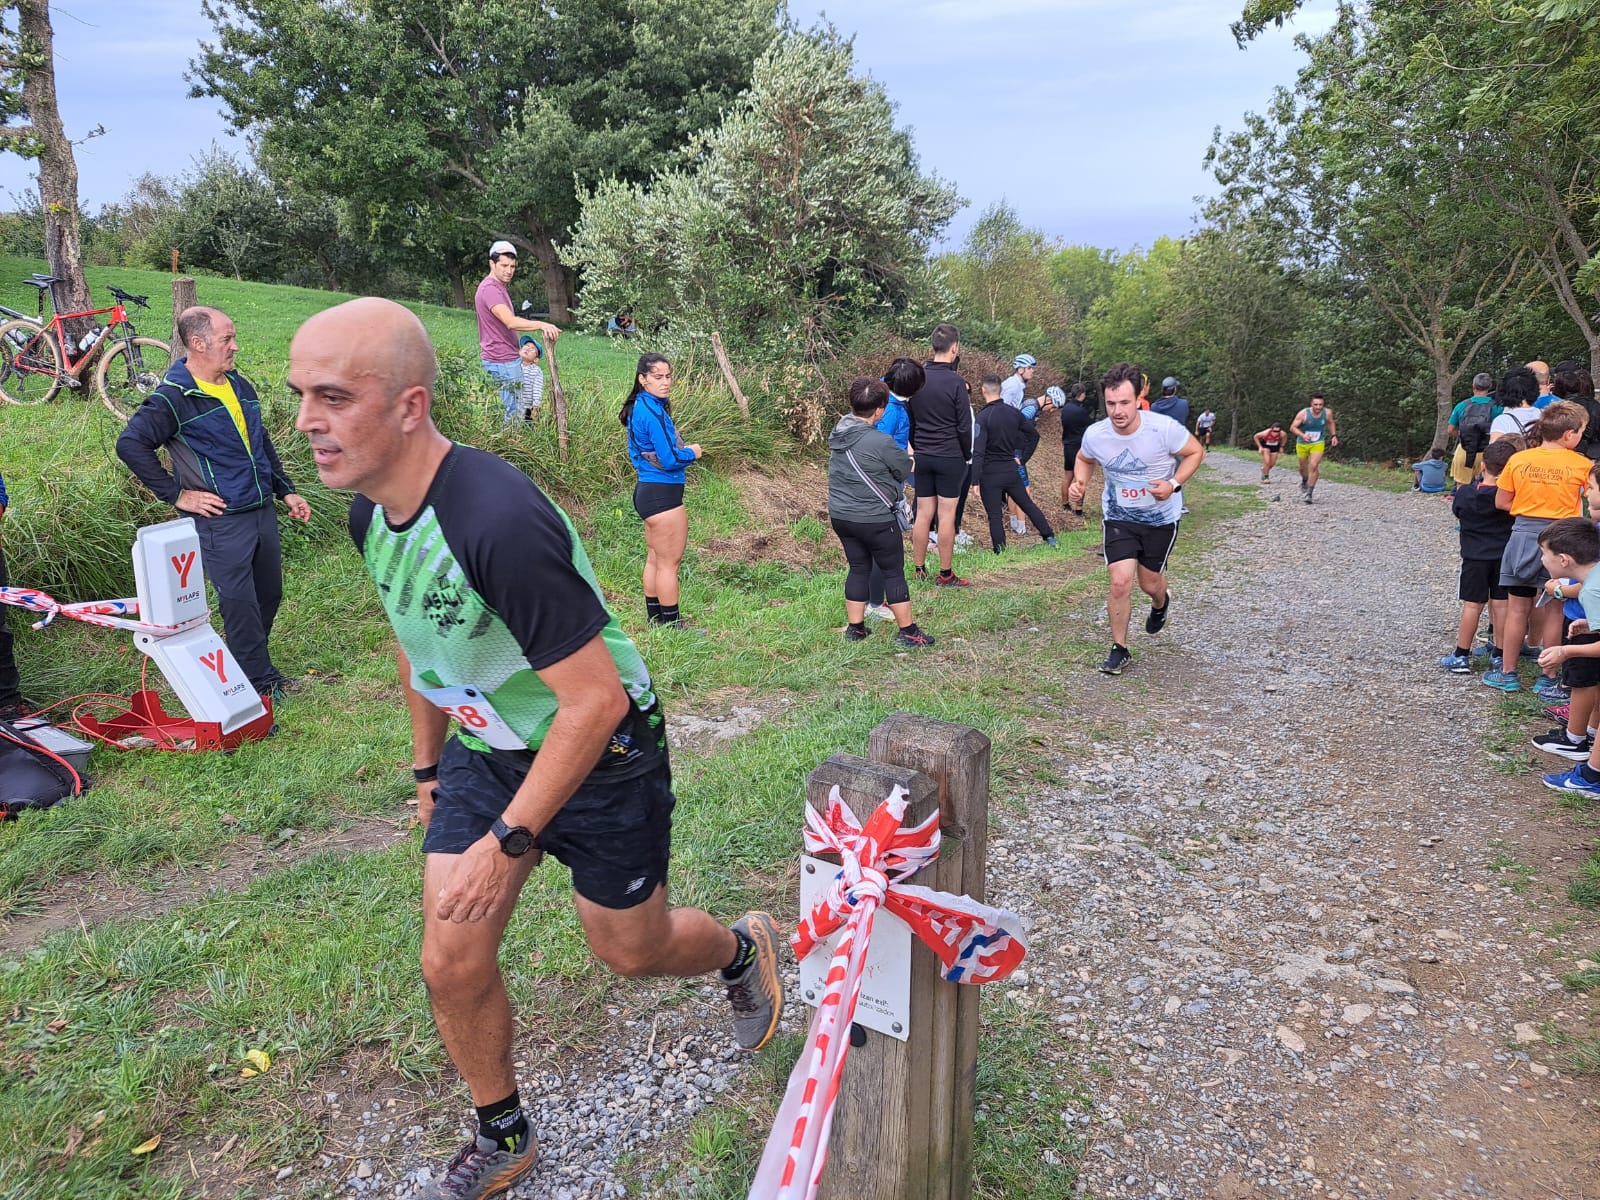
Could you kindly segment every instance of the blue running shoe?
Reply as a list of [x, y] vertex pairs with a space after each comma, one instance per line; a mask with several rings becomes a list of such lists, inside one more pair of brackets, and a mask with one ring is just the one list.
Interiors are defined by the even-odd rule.
[[1527, 660], [1537, 660], [1543, 648], [1536, 648], [1523, 645], [1519, 652], [1519, 658]]
[[1471, 652], [1474, 657], [1479, 657], [1488, 656], [1492, 658], [1500, 657], [1499, 649], [1491, 643], [1485, 642], [1474, 647]]
[[1554, 704], [1565, 703], [1570, 700], [1570, 694], [1567, 689], [1562, 686], [1557, 679], [1541, 674], [1533, 686], [1532, 690], [1535, 696], [1548, 703]]
[[1543, 776], [1543, 783], [1553, 790], [1575, 793], [1600, 795], [1600, 782], [1592, 782], [1585, 777], [1577, 765], [1568, 771]]
[[1486, 685], [1508, 693], [1520, 691], [1520, 683], [1515, 673], [1507, 672], [1500, 670], [1490, 670], [1481, 677], [1481, 681]]
[[1451, 654], [1439, 658], [1439, 666], [1443, 669], [1452, 673], [1461, 674], [1471, 674], [1471, 665], [1469, 657], [1464, 655]]

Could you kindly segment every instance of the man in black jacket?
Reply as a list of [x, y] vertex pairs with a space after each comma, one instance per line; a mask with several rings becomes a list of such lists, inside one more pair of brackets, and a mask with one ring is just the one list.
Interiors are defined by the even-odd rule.
[[930, 339], [933, 357], [925, 366], [925, 385], [909, 400], [910, 444], [915, 453], [914, 485], [918, 503], [912, 539], [912, 553], [916, 579], [925, 580], [929, 532], [936, 512], [941, 533], [938, 546], [940, 570], [935, 582], [940, 586], [968, 587], [968, 581], [955, 575], [951, 564], [958, 530], [957, 508], [967, 486], [972, 450], [973, 417], [968, 386], [955, 369], [961, 350], [958, 329], [946, 322], [935, 327]]
[[1006, 548], [1005, 516], [1007, 500], [1024, 512], [1047, 545], [1057, 545], [1053, 529], [1022, 483], [1021, 467], [1031, 422], [1018, 410], [1002, 400], [1001, 379], [992, 373], [980, 381], [985, 406], [977, 414], [972, 466], [972, 487], [978, 491], [988, 517], [992, 549], [997, 555]]
[[[115, 447], [120, 458], [156, 497], [195, 518], [206, 574], [218, 594], [227, 645], [260, 694], [281, 696], [286, 680], [271, 661], [267, 642], [282, 598], [281, 550], [274, 498], [282, 499], [292, 517], [309, 522], [311, 510], [285, 473], [263, 423], [260, 403], [252, 384], [232, 367], [238, 346], [234, 323], [220, 310], [196, 306], [181, 313], [177, 329], [187, 357], [172, 365], [163, 381], [130, 420]], [[165, 447], [173, 469], [166, 470], [155, 452]]]

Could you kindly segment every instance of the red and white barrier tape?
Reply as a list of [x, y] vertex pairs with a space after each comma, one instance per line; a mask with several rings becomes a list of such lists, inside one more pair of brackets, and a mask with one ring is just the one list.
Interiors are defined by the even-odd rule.
[[1025, 925], [1016, 914], [981, 904], [969, 898], [900, 883], [937, 857], [940, 838], [937, 813], [912, 829], [901, 828], [908, 794], [898, 786], [863, 826], [833, 788], [825, 815], [808, 809], [804, 843], [808, 853], [837, 852], [843, 863], [824, 900], [802, 919], [791, 943], [802, 959], [835, 931], [844, 927], [826, 975], [825, 989], [804, 1050], [795, 1066], [749, 1194], [749, 1200], [813, 1200], [825, 1164], [830, 1131], [875, 914], [880, 905], [901, 918], [940, 957], [942, 976], [949, 981], [978, 984], [1006, 978], [1026, 957]]
[[138, 599], [123, 599], [62, 604], [39, 589], [6, 587], [0, 589], [0, 602], [45, 615], [31, 627], [40, 630], [49, 624], [59, 615], [88, 624], [162, 636], [173, 634], [198, 625], [202, 617], [182, 626], [168, 626], [127, 619], [124, 614], [139, 614], [140, 608]]

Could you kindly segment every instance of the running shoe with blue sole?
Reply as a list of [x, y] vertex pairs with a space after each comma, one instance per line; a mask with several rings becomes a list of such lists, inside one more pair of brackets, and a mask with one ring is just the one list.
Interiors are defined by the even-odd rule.
[[1535, 696], [1548, 703], [1554, 704], [1565, 703], [1570, 700], [1570, 693], [1557, 680], [1547, 676], [1542, 675], [1535, 682], [1532, 689]]
[[1520, 682], [1514, 673], [1497, 670], [1490, 670], [1481, 677], [1481, 681], [1486, 685], [1508, 693], [1520, 691]]
[[1469, 657], [1464, 655], [1450, 654], [1439, 658], [1439, 666], [1443, 669], [1455, 674], [1470, 674], [1472, 669]]

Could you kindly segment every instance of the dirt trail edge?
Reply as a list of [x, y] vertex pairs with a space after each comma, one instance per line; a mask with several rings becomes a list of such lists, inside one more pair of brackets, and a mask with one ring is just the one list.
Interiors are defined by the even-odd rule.
[[[1438, 499], [1324, 482], [1308, 507], [1289, 471], [1262, 488], [1280, 499], [1229, 524], [1204, 564], [1176, 567], [1168, 632], [1148, 639], [1136, 604], [1133, 666], [1118, 680], [1085, 673], [1074, 704], [1096, 731], [1060, 758], [1064, 787], [1027, 797], [1028, 816], [1009, 820], [991, 841], [991, 901], [1015, 907], [1033, 921], [1032, 958], [1009, 996], [1051, 1014], [1061, 1034], [1039, 1064], [1093, 1097], [1089, 1112], [1062, 1117], [1086, 1143], [1078, 1191], [1097, 1198], [1310, 1196], [1589, 1197], [1600, 1195], [1595, 1077], [1565, 1073], [1561, 1038], [1594, 1036], [1594, 1002], [1560, 983], [1600, 941], [1600, 921], [1563, 897], [1594, 836], [1533, 774], [1500, 775], [1480, 744], [1501, 699], [1474, 677], [1449, 676], [1435, 666], [1455, 621], [1456, 536], [1448, 507]], [[1233, 483], [1256, 483], [1258, 466], [1216, 454], [1207, 473]]]

